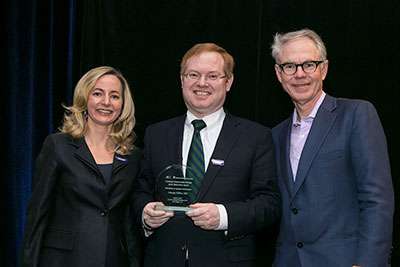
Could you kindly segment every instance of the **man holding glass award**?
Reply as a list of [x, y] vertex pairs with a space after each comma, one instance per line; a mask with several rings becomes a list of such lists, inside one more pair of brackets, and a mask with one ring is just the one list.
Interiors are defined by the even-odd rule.
[[232, 85], [234, 61], [231, 55], [224, 49], [212, 43], [203, 43], [194, 45], [182, 58], [180, 73], [183, 97], [188, 110], [184, 115], [149, 126], [145, 135], [144, 157], [141, 174], [138, 178], [134, 195], [134, 209], [141, 221], [147, 238], [147, 246], [145, 250], [144, 266], [202, 267], [255, 266], [255, 232], [276, 223], [280, 215], [280, 197], [277, 187], [275, 164], [271, 131], [262, 125], [226, 113], [223, 108], [226, 96]]

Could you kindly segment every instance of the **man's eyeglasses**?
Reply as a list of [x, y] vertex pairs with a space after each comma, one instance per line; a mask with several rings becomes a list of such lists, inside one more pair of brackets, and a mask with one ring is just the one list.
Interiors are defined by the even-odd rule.
[[321, 63], [326, 62], [324, 61], [306, 61], [304, 62], [299, 64], [291, 63], [275, 64], [280, 67], [280, 68], [285, 74], [290, 75], [294, 75], [297, 71], [297, 70], [300, 65], [302, 69], [305, 73], [309, 74], [314, 72]]
[[[204, 75], [205, 76], [205, 80], [211, 81], [215, 81], [219, 79], [225, 78], [226, 76], [227, 75], [222, 75], [218, 73], [212, 72], [211, 72]], [[195, 81], [199, 81], [203, 75], [198, 72], [194, 71], [190, 71], [190, 72], [182, 75], [186, 77], [189, 79]]]

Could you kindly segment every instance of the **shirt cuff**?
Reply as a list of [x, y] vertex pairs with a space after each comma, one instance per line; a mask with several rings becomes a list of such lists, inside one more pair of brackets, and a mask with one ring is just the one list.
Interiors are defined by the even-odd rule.
[[221, 204], [216, 204], [217, 207], [219, 211], [220, 220], [219, 222], [219, 226], [215, 229], [218, 230], [227, 230], [228, 228], [228, 218], [226, 208]]
[[145, 223], [143, 213], [142, 214], [142, 227], [144, 231], [145, 237], [149, 237], [153, 232], [153, 229]]

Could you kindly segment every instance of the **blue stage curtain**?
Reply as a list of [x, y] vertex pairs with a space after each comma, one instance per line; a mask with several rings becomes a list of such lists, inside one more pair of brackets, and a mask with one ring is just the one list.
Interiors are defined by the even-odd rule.
[[6, 217], [1, 217], [4, 232], [1, 266], [18, 266], [18, 261], [23, 234], [26, 208], [31, 192], [31, 178], [34, 167], [34, 162], [45, 136], [53, 131], [61, 123], [53, 118], [60, 118], [61, 107], [60, 103], [69, 104], [72, 97], [75, 67], [75, 54], [74, 45], [75, 41], [76, 7], [75, 0], [63, 1], [50, 0], [44, 1], [28, 0], [14, 0], [3, 3], [2, 12], [6, 37], [5, 49], [1, 52], [6, 54], [5, 64], [5, 88], [2, 88], [3, 104], [2, 120], [4, 135], [2, 146], [6, 156], [6, 167], [2, 167], [3, 176], [2, 187], [4, 200], [3, 204]]

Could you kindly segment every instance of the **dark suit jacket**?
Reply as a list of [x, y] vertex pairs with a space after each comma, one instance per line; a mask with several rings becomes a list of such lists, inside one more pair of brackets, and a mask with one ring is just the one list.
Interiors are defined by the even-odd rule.
[[[217, 166], [210, 162], [200, 189], [197, 202], [211, 202], [224, 205], [228, 215], [228, 230], [226, 236], [223, 231], [206, 231], [194, 225], [189, 217], [182, 213], [175, 212], [175, 216], [155, 231], [148, 239], [148, 245], [145, 251], [145, 266], [180, 267], [185, 265], [185, 251], [188, 250], [190, 267], [210, 267], [253, 266], [255, 256], [255, 237], [256, 231], [270, 225], [278, 219], [280, 212], [280, 199], [276, 182], [275, 163], [272, 139], [270, 130], [258, 124], [242, 119], [227, 114], [211, 159], [224, 160], [224, 166]], [[167, 166], [173, 164], [182, 164], [182, 144], [185, 116], [181, 116], [147, 127], [145, 138], [145, 158], [142, 165], [143, 171], [137, 180], [139, 185], [135, 187], [136, 202], [135, 206], [137, 215], [140, 219], [143, 208], [149, 201], [154, 201], [155, 177]]]
[[127, 266], [126, 243], [124, 233], [124, 222], [133, 181], [138, 171], [140, 152], [135, 149], [130, 156], [115, 155], [114, 159], [111, 182], [107, 185], [83, 139], [72, 139], [69, 135], [58, 133], [47, 137], [38, 158], [34, 180], [34, 188], [28, 209], [23, 252], [22, 266], [77, 267]]
[[301, 156], [295, 182], [293, 180], [289, 156], [292, 116], [273, 129], [274, 142], [276, 146], [280, 189], [282, 197], [283, 211], [276, 255], [275, 267], [293, 267], [300, 266], [307, 267], [320, 266], [331, 267], [359, 265], [363, 267], [380, 267], [387, 266], [391, 246], [392, 222], [394, 207], [393, 191], [385, 136], [375, 108], [368, 102], [359, 100], [339, 99], [327, 95], [317, 113]]

